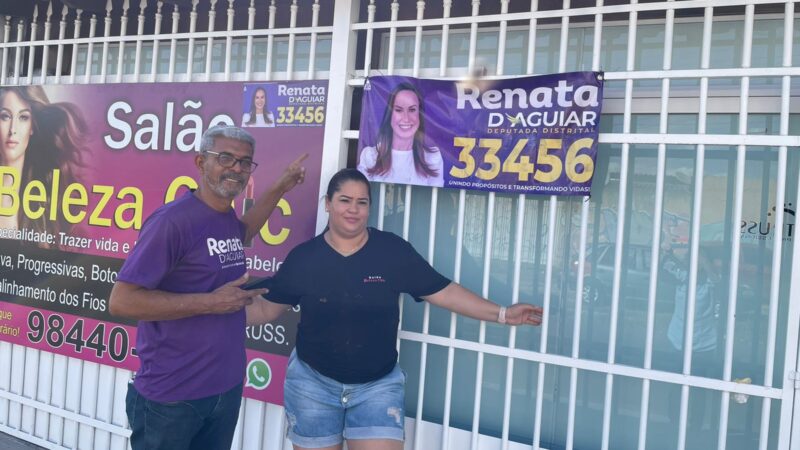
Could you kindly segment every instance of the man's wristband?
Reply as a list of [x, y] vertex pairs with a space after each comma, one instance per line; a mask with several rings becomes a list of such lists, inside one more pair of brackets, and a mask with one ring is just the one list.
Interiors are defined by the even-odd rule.
[[506, 316], [507, 308], [504, 306], [500, 306], [497, 322], [501, 324], [505, 324], [507, 323]]

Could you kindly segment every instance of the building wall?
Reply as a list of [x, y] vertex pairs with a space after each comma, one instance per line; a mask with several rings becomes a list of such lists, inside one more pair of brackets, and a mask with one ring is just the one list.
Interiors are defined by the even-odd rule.
[[[591, 198], [524, 196], [375, 184], [370, 224], [403, 235], [444, 274], [499, 303], [535, 302], [547, 308], [544, 327], [512, 329], [461, 317], [401, 298], [400, 363], [409, 374], [407, 389], [407, 448], [746, 449], [792, 448], [795, 389], [788, 377], [796, 369], [800, 292], [791, 270], [798, 251], [793, 227], [798, 196], [800, 129], [800, 28], [795, 1], [694, 0], [639, 3], [619, 1], [383, 1], [287, 2], [214, 2], [199, 2], [196, 7], [144, 2], [144, 9], [114, 1], [110, 12], [92, 16], [56, 6], [48, 24], [44, 7], [34, 16], [6, 20], [1, 84], [150, 82], [329, 78], [330, 87], [322, 181], [355, 157], [362, 81], [368, 75], [401, 74], [436, 78], [493, 77], [603, 69], [607, 80], [597, 165]], [[0, 430], [54, 448], [126, 448], [128, 434], [123, 404], [128, 372], [0, 342]], [[282, 408], [246, 400], [234, 448], [284, 448]], [[677, 266], [688, 274], [684, 281], [669, 276], [663, 264], [667, 244], [680, 256]]]

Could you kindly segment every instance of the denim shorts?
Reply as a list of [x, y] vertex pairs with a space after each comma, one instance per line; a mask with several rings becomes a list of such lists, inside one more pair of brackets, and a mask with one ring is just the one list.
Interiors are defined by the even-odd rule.
[[405, 374], [398, 365], [388, 374], [377, 380], [361, 384], [343, 384], [319, 373], [297, 357], [294, 351], [290, 357], [285, 380], [284, 395], [287, 423], [287, 437], [296, 445], [307, 448], [318, 448], [336, 445], [346, 440], [377, 439], [404, 440], [404, 396]]

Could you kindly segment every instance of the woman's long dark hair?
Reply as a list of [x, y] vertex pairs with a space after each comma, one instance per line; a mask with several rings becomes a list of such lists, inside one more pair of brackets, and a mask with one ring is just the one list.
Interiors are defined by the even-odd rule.
[[435, 152], [424, 144], [425, 129], [424, 108], [422, 97], [415, 86], [407, 82], [402, 82], [392, 91], [379, 128], [376, 145], [377, 159], [375, 165], [367, 170], [370, 175], [383, 175], [391, 169], [392, 161], [392, 153], [393, 131], [391, 126], [392, 114], [397, 94], [402, 91], [411, 91], [417, 96], [419, 107], [418, 112], [419, 116], [418, 127], [413, 140], [412, 148], [415, 170], [421, 175], [429, 177], [438, 176], [438, 172], [427, 165], [425, 157], [425, 153]]
[[[32, 119], [32, 132], [25, 155], [21, 176], [21, 189], [34, 179], [42, 182], [46, 188], [52, 184], [55, 169], [59, 169], [60, 173], [59, 185], [63, 187], [79, 180], [79, 170], [84, 166], [83, 157], [84, 141], [88, 128], [80, 110], [72, 103], [50, 103], [42, 87], [38, 86], [22, 86], [0, 88], [0, 98], [13, 91], [30, 106]], [[64, 219], [50, 220], [47, 213], [36, 219], [28, 218], [21, 209], [18, 214], [18, 225], [20, 229], [25, 228], [41, 232], [45, 231], [56, 234], [69, 228], [70, 224]], [[49, 212], [51, 202], [56, 201], [50, 196], [41, 206]]]
[[262, 116], [266, 124], [272, 124], [273, 120], [269, 118], [267, 104], [267, 95], [266, 90], [262, 87], [258, 87], [253, 94], [251, 101], [251, 105], [249, 115], [249, 121], [246, 122], [247, 125], [254, 125], [257, 121], [256, 114], [255, 98], [258, 92], [261, 91], [264, 93], [264, 97], [265, 103], [262, 112]]

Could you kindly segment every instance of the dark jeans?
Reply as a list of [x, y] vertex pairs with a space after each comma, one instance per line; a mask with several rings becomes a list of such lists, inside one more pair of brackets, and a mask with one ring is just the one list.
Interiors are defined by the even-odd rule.
[[242, 384], [222, 394], [195, 400], [166, 403], [155, 402], [142, 397], [130, 382], [126, 399], [126, 411], [132, 431], [130, 443], [133, 450], [229, 450], [238, 418], [242, 395]]

